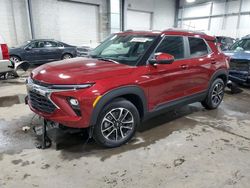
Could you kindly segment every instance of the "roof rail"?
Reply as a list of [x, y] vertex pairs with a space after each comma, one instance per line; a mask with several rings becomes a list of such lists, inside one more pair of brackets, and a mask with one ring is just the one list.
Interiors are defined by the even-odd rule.
[[170, 28], [165, 30], [162, 32], [167, 31], [179, 31], [188, 32], [200, 34], [206, 35], [206, 33], [201, 31], [197, 31], [184, 29], [180, 28]]

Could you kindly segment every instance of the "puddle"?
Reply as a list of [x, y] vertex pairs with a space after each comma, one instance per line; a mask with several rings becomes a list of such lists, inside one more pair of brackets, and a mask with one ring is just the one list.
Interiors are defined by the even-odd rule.
[[[32, 127], [33, 125], [32, 121], [31, 120], [33, 119], [32, 114], [30, 115], [21, 117], [20, 119], [13, 121], [9, 122], [3, 121], [5, 120], [0, 120], [0, 161], [1, 159], [1, 155], [4, 154], [10, 154], [8, 155], [16, 154], [21, 152], [25, 149], [35, 149], [36, 136], [35, 135], [32, 130], [31, 130], [24, 132], [22, 129], [23, 126], [28, 126]], [[35, 122], [39, 122], [39, 119], [35, 118], [37, 119], [34, 119]]]
[[25, 103], [25, 96], [27, 95], [23, 94], [19, 94], [19, 95], [8, 96], [0, 97], [0, 107], [9, 107], [15, 105], [13, 104], [18, 104]]

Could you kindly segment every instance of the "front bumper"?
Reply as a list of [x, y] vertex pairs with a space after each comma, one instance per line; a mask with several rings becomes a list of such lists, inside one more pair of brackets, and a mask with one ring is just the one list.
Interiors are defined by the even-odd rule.
[[241, 84], [246, 83], [250, 83], [250, 73], [248, 71], [244, 71], [230, 70], [229, 73], [229, 80], [235, 83]]
[[[28, 94], [27, 103], [32, 111], [42, 117], [48, 120], [56, 122], [68, 127], [77, 128], [85, 128], [90, 126], [89, 121], [90, 123], [90, 119], [93, 109], [92, 105], [95, 98], [91, 93], [92, 92], [88, 89], [50, 89], [47, 87], [39, 85], [33, 83], [31, 79], [28, 79], [27, 84], [27, 88]], [[73, 97], [79, 101], [80, 110], [82, 115], [77, 115], [67, 100], [69, 97]], [[32, 93], [36, 93], [38, 97], [36, 103], [34, 103]], [[55, 106], [49, 110], [46, 109], [46, 105], [51, 107]]]

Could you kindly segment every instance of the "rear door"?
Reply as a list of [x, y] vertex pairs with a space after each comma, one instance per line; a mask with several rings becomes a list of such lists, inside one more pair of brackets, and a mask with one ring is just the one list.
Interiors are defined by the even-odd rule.
[[207, 90], [209, 81], [211, 76], [211, 69], [216, 63], [216, 58], [215, 54], [213, 54], [207, 43], [204, 39], [196, 37], [186, 37], [186, 38], [188, 45], [189, 55], [189, 59], [187, 63], [189, 68], [190, 75], [187, 90], [186, 88], [185, 93], [186, 95], [190, 95], [202, 92], [206, 90]]
[[62, 53], [60, 48], [59, 50], [58, 43], [54, 41], [44, 41], [44, 48], [42, 53], [44, 54], [44, 60], [52, 61], [53, 60], [57, 60], [61, 59]]

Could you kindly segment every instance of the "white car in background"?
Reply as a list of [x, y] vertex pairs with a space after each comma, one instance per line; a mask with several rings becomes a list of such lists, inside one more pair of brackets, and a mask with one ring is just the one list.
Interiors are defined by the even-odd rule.
[[6, 44], [1, 36], [0, 37], [0, 76], [4, 75], [9, 72], [11, 72], [13, 70], [13, 66], [10, 60], [9, 59], [9, 52], [7, 44]]

